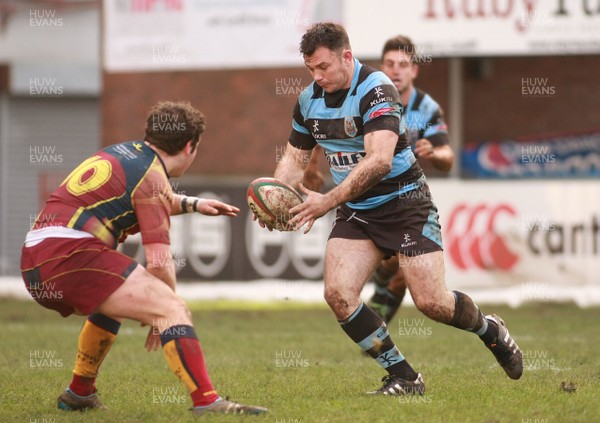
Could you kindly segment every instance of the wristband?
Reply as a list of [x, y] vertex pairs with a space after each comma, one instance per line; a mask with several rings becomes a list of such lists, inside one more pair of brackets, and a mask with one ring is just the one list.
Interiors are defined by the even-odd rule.
[[182, 196], [180, 206], [182, 213], [198, 212], [197, 205], [200, 199], [198, 197], [194, 197]]

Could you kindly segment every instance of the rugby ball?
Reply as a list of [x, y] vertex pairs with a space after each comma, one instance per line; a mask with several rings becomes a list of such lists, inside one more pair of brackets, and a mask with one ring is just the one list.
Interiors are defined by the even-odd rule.
[[262, 177], [256, 179], [249, 184], [247, 191], [247, 202], [249, 207], [259, 220], [269, 227], [282, 231], [291, 231], [295, 229], [288, 222], [294, 216], [289, 213], [290, 209], [302, 203], [303, 201], [300, 195], [289, 185], [274, 178], [266, 177]]

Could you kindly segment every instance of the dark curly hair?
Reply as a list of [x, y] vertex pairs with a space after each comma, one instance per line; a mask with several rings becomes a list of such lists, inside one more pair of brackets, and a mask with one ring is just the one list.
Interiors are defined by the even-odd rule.
[[145, 140], [170, 155], [175, 155], [181, 151], [185, 146], [187, 142], [191, 140], [193, 149], [195, 149], [205, 128], [205, 118], [203, 114], [197, 110], [188, 102], [181, 101], [177, 102], [166, 101], [158, 103], [151, 108], [146, 119]]
[[312, 25], [302, 37], [300, 44], [300, 51], [303, 55], [310, 56], [320, 47], [325, 47], [332, 51], [339, 52], [344, 49], [351, 49], [348, 35], [344, 27], [338, 24], [330, 22], [323, 22]]

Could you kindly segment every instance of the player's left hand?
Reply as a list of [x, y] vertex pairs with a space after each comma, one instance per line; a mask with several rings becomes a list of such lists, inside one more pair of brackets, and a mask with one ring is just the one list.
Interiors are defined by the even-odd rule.
[[418, 140], [415, 144], [415, 153], [419, 159], [424, 159], [429, 160], [433, 159], [434, 155], [434, 147], [430, 141], [423, 138]]
[[155, 351], [159, 348], [161, 344], [160, 335], [158, 329], [153, 326], [150, 326], [148, 334], [145, 343], [145, 347], [148, 352]]
[[307, 168], [304, 173], [302, 182], [304, 186], [311, 190], [315, 191], [320, 192], [325, 182], [325, 178], [320, 170], [316, 169]]
[[200, 198], [196, 206], [197, 211], [202, 214], [211, 216], [215, 216], [222, 215], [234, 217], [239, 213], [240, 209], [236, 207], [217, 200], [211, 199]]
[[295, 216], [288, 222], [297, 230], [304, 226], [306, 226], [304, 234], [308, 233], [316, 220], [327, 213], [331, 208], [329, 206], [325, 195], [308, 189], [300, 182], [299, 187], [302, 193], [306, 195], [306, 197], [303, 203], [289, 210], [290, 214]]
[[252, 219], [253, 221], [257, 221], [260, 227], [263, 228], [267, 228], [271, 233], [273, 230], [273, 228], [257, 218], [256, 214], [252, 213]]

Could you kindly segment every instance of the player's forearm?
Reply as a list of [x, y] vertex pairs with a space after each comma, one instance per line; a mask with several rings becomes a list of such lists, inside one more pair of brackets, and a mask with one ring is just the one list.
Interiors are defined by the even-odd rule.
[[310, 161], [304, 170], [304, 172], [305, 174], [310, 173], [316, 173], [319, 171], [319, 167], [317, 163], [312, 161]]
[[331, 204], [331, 208], [336, 207], [343, 203], [353, 200], [374, 186], [386, 175], [391, 171], [391, 162], [374, 157], [367, 156], [354, 168], [345, 180], [336, 187], [324, 195]]
[[162, 258], [159, 260], [147, 260], [146, 268], [148, 272], [162, 281], [174, 290], [175, 292], [176, 288], [176, 281], [175, 266], [172, 258], [168, 257], [169, 258]]
[[306, 173], [310, 172], [315, 173], [319, 170], [318, 159], [323, 153], [323, 147], [322, 147], [318, 145], [313, 148], [310, 157], [305, 169], [305, 173]]
[[311, 190], [319, 192], [324, 184], [325, 180], [317, 165], [311, 161], [305, 169], [303, 175], [302, 181], [304, 186]]
[[290, 154], [285, 154], [277, 165], [274, 175], [274, 177], [290, 185], [295, 189], [299, 189], [299, 184], [302, 182], [304, 173], [304, 167], [301, 162]]
[[181, 200], [183, 196], [179, 194], [175, 194], [174, 193], [173, 198], [171, 205], [170, 215], [173, 216], [178, 215], [183, 213], [181, 206]]

